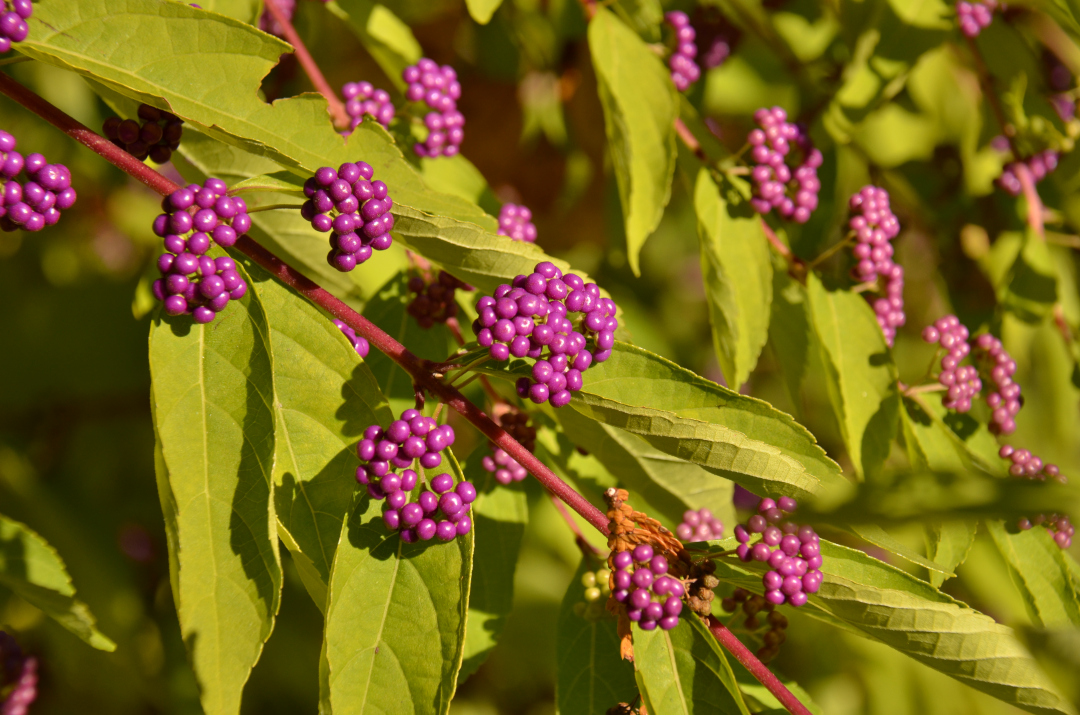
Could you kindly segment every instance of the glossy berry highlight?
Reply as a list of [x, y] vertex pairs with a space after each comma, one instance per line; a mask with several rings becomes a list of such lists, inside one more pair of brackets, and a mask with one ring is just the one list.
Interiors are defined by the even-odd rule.
[[668, 573], [670, 567], [667, 559], [662, 555], [655, 554], [652, 547], [647, 544], [639, 544], [632, 550], [620, 551], [613, 554], [611, 562], [615, 569], [611, 577], [611, 598], [625, 606], [628, 618], [644, 630], [653, 630], [658, 626], [663, 630], [671, 630], [677, 626], [683, 606], [683, 598], [686, 592], [684, 582]]
[[345, 100], [345, 110], [351, 119], [350, 132], [363, 122], [365, 116], [370, 117], [383, 126], [388, 128], [395, 115], [395, 108], [389, 93], [384, 90], [375, 88], [369, 81], [349, 82], [342, 87], [342, 94]]
[[330, 250], [327, 256], [327, 264], [342, 272], [348, 272], [370, 259], [374, 251], [386, 250], [394, 243], [390, 232], [395, 223], [391, 210], [393, 203], [385, 183], [374, 179], [374, 169], [365, 162], [345, 162], [336, 170], [331, 167], [321, 167], [304, 184], [303, 191], [307, 199], [301, 209], [301, 215], [318, 232], [330, 234]]
[[404, 68], [402, 76], [407, 86], [405, 94], [407, 101], [426, 104], [430, 110], [422, 119], [428, 132], [423, 142], [414, 145], [414, 150], [418, 156], [433, 158], [441, 156], [450, 157], [460, 152], [465, 121], [464, 115], [457, 109], [456, 101], [461, 98], [461, 85], [453, 68], [448, 65], [440, 66], [430, 58], [421, 58], [416, 64]]
[[[62, 211], [71, 207], [77, 199], [77, 193], [71, 185], [71, 174], [67, 167], [61, 164], [49, 164], [43, 155], [34, 153], [24, 156], [16, 150], [17, 142], [13, 135], [0, 129], [0, 230], [7, 232], [18, 230], [36, 232], [58, 223]], [[19, 174], [25, 174], [26, 181], [19, 181]]]
[[787, 603], [798, 608], [806, 604], [809, 595], [817, 592], [823, 581], [820, 540], [813, 528], [807, 525], [799, 526], [787, 518], [797, 509], [797, 502], [790, 497], [781, 497], [777, 500], [765, 497], [758, 505], [757, 512], [744, 523], [736, 526], [734, 533], [739, 545], [735, 551], [743, 562], [756, 561], [766, 563], [770, 568], [762, 578], [765, 600], [775, 605]]
[[342, 321], [334, 318], [333, 324], [342, 332], [352, 345], [357, 354], [362, 358], [366, 358], [369, 353], [370, 346], [368, 342], [365, 338], [358, 336], [352, 328]]
[[672, 80], [679, 91], [684, 91], [700, 78], [700, 69], [695, 60], [697, 53], [697, 47], [695, 41], [696, 34], [686, 13], [681, 11], [672, 11], [665, 14], [665, 20], [674, 30], [675, 48], [668, 60]]
[[722, 522], [714, 516], [710, 509], [703, 508], [699, 510], [688, 510], [684, 512], [682, 522], [677, 526], [675, 531], [676, 535], [681, 541], [690, 542], [714, 540], [723, 538], [724, 527]]
[[33, 14], [33, 5], [31, 0], [4, 0], [0, 5], [0, 54], [8, 52], [11, 48], [12, 44], [24, 41], [29, 36], [29, 27], [27, 21]]

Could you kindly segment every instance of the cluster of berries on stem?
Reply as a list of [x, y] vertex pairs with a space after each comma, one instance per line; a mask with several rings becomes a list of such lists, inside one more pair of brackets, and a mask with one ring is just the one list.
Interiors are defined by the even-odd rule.
[[521, 377], [517, 383], [518, 395], [539, 404], [550, 401], [553, 407], [564, 407], [582, 386], [582, 373], [594, 362], [603, 362], [610, 356], [618, 323], [615, 304], [610, 298], [602, 298], [598, 287], [571, 273], [564, 274], [551, 262], [541, 262], [529, 276], [518, 275], [512, 283], [499, 286], [492, 296], [482, 296], [477, 303], [478, 318], [472, 326], [479, 345], [489, 348], [490, 358], [506, 362], [510, 357], [535, 359], [531, 377]]
[[408, 288], [415, 296], [406, 309], [408, 314], [413, 317], [422, 328], [428, 329], [437, 323], [446, 323], [448, 319], [456, 317], [458, 313], [456, 290], [473, 291], [473, 287], [468, 285], [441, 269], [434, 280], [430, 280], [430, 275], [416, 275], [409, 279]]
[[573, 609], [576, 615], [591, 621], [597, 621], [604, 617], [606, 613], [604, 606], [604, 598], [610, 595], [611, 591], [610, 586], [611, 572], [606, 568], [601, 568], [595, 571], [587, 571], [582, 575], [581, 582], [584, 587], [584, 601], [576, 603]]
[[1027, 168], [1033, 180], [1036, 184], [1056, 169], [1059, 161], [1059, 153], [1049, 149], [1035, 154], [1027, 159], [1011, 162], [1006, 164], [996, 182], [1001, 188], [1013, 197], [1019, 196], [1023, 191], [1023, 187], [1018, 175], [1018, 166], [1022, 164]]
[[752, 634], [764, 625], [761, 621], [760, 614], [765, 613], [765, 620], [769, 627], [760, 636], [763, 644], [756, 652], [757, 658], [767, 664], [778, 655], [780, 646], [786, 641], [786, 630], [788, 626], [788, 618], [775, 609], [775, 605], [764, 598], [737, 587], [731, 596], [722, 599], [721, 606], [725, 612], [734, 613], [741, 608], [745, 616], [743, 624], [747, 631]]
[[[939, 319], [934, 324], [924, 328], [922, 335], [924, 340], [929, 343], [937, 343], [944, 352], [940, 362], [941, 371], [938, 375], [938, 380], [947, 390], [942, 403], [946, 408], [960, 412], [968, 412], [972, 405], [972, 399], [981, 392], [983, 385], [976, 366], [964, 366], [959, 364], [970, 354], [969, 331], [955, 316], [949, 315]], [[1011, 369], [1015, 371], [1015, 363]]]
[[[39, 231], [58, 222], [62, 211], [71, 207], [77, 199], [76, 191], [71, 185], [71, 174], [67, 167], [61, 164], [49, 164], [42, 154], [34, 153], [24, 156], [16, 151], [17, 141], [13, 135], [0, 129], [0, 225], [0, 230], [8, 232], [20, 229], [30, 232]], [[17, 178], [22, 171], [28, 179], [21, 183]]]
[[649, 544], [640, 544], [632, 550], [615, 552], [612, 557], [612, 565], [615, 570], [612, 576], [611, 597], [626, 606], [628, 618], [643, 630], [653, 630], [658, 626], [664, 630], [670, 630], [678, 625], [679, 617], [683, 607], [682, 598], [686, 590], [682, 581], [668, 574], [669, 562], [663, 555], [656, 554]]
[[[820, 541], [813, 528], [808, 525], [799, 526], [786, 518], [797, 509], [797, 502], [790, 497], [784, 496], [775, 501], [770, 498], [762, 499], [755, 514], [750, 517], [745, 525], [736, 526], [734, 532], [739, 545], [735, 551], [743, 562], [757, 561], [767, 563], [771, 569], [764, 574], [762, 581], [765, 591], [765, 600], [775, 605], [787, 603], [798, 608], [806, 603], [809, 595], [817, 592], [822, 583]], [[752, 536], [761, 534], [760, 540], [751, 545]]]
[[994, 12], [1003, 8], [1004, 4], [994, 0], [974, 0], [970, 1], [962, 0], [956, 3], [957, 20], [961, 31], [965, 36], [972, 38], [976, 37], [992, 23]]
[[872, 300], [872, 306], [877, 320], [884, 334], [888, 345], [892, 346], [898, 329], [906, 322], [903, 296], [904, 268], [893, 260], [894, 250], [891, 242], [900, 232], [900, 223], [891, 210], [888, 192], [881, 188], [873, 186], [865, 186], [848, 200], [850, 212], [849, 227], [854, 235], [856, 242], [852, 250], [857, 262], [852, 271], [853, 277], [860, 282], [878, 284], [882, 296]]
[[688, 510], [684, 512], [682, 521], [676, 528], [675, 533], [680, 540], [686, 542], [706, 541], [719, 539], [723, 538], [724, 527], [722, 522], [714, 516], [710, 509], [703, 508], [699, 510]]
[[341, 320], [333, 319], [333, 324], [342, 332], [352, 345], [357, 354], [362, 358], [366, 358], [369, 353], [370, 346], [367, 340], [363, 337], [357, 335], [353, 329]]
[[37, 659], [31, 656], [27, 658], [13, 637], [5, 632], [0, 631], [0, 712], [4, 715], [26, 715], [29, 711], [29, 707], [37, 697]]
[[700, 78], [700, 69], [694, 59], [697, 54], [697, 47], [695, 43], [696, 34], [686, 13], [679, 11], [672, 11], [665, 14], [665, 20], [674, 30], [676, 47], [668, 62], [673, 83], [679, 91], [684, 91]]
[[331, 249], [327, 256], [328, 264], [340, 271], [348, 272], [369, 259], [375, 250], [386, 250], [394, 243], [390, 232], [395, 222], [390, 210], [394, 206], [385, 183], [373, 179], [374, 171], [366, 162], [345, 162], [336, 171], [330, 167], [321, 167], [304, 184], [303, 191], [308, 200], [301, 206], [301, 214], [317, 232], [329, 232]]
[[410, 495], [422, 480], [412, 467], [417, 460], [422, 469], [434, 469], [442, 463], [441, 452], [451, 446], [456, 438], [450, 425], [439, 426], [433, 418], [422, 416], [418, 410], [408, 409], [385, 429], [378, 425], [369, 426], [355, 449], [362, 463], [356, 472], [356, 480], [366, 487], [369, 497], [384, 501], [383, 520], [388, 530], [399, 531], [404, 542], [427, 541], [434, 537], [446, 542], [471, 531], [470, 505], [477, 496], [476, 488], [467, 480], [455, 485], [453, 477], [447, 473], [439, 474], [423, 485], [415, 502], [409, 502]]
[[775, 209], [782, 218], [804, 224], [818, 205], [818, 195], [821, 185], [816, 173], [823, 161], [822, 153], [814, 147], [805, 128], [788, 121], [786, 111], [780, 107], [758, 109], [753, 116], [758, 127], [749, 133], [750, 157], [754, 164], [750, 171], [754, 195], [750, 202], [755, 211], [764, 215]]
[[432, 110], [423, 117], [428, 134], [423, 143], [414, 144], [414, 150], [419, 156], [435, 158], [441, 156], [451, 157], [459, 153], [463, 138], [464, 116], [457, 108], [456, 102], [461, 97], [461, 87], [454, 69], [448, 65], [440, 66], [430, 58], [421, 58], [416, 64], [404, 68], [402, 76], [408, 86], [405, 95], [407, 100], [414, 102], [423, 102]]
[[[528, 474], [527, 470], [515, 460], [504, 450], [492, 444], [492, 455], [482, 457], [482, 465], [485, 470], [494, 474], [496, 481], [505, 486], [525, 479]], [[495, 419], [506, 432], [523, 446], [527, 450], [531, 452], [535, 449], [536, 429], [530, 423], [529, 414], [512, 409], [508, 409], [500, 415], [496, 414]]]
[[498, 222], [498, 235], [509, 237], [514, 240], [535, 243], [537, 236], [537, 230], [532, 221], [532, 212], [525, 206], [512, 203], [506, 203], [501, 207]]
[[351, 119], [349, 131], [353, 130], [362, 123], [365, 115], [369, 116], [384, 127], [388, 127], [395, 116], [395, 108], [388, 92], [384, 90], [375, 88], [369, 81], [349, 82], [343, 86], [342, 93], [345, 99], [345, 110]]
[[160, 165], [169, 161], [173, 152], [179, 147], [183, 131], [183, 121], [175, 115], [142, 103], [138, 110], [138, 116], [142, 123], [133, 119], [122, 120], [118, 117], [110, 117], [104, 122], [103, 133], [114, 144], [141, 160], [149, 158]]
[[250, 229], [251, 222], [244, 199], [226, 196], [227, 187], [224, 181], [210, 177], [201, 187], [195, 184], [177, 190], [161, 201], [164, 212], [156, 218], [153, 225], [154, 233], [163, 238], [166, 252], [159, 257], [157, 265], [163, 277], [152, 284], [153, 295], [163, 303], [165, 312], [174, 316], [189, 314], [200, 324], [208, 323], [232, 301], [245, 296], [248, 286], [239, 273], [233, 260], [226, 256], [215, 258], [206, 255], [213, 242], [225, 247], [233, 246], [240, 235]]
[[5, 53], [10, 50], [13, 43], [20, 42], [26, 39], [29, 33], [29, 27], [26, 21], [32, 16], [33, 10], [32, 0], [4, 0], [0, 5], [0, 54]]

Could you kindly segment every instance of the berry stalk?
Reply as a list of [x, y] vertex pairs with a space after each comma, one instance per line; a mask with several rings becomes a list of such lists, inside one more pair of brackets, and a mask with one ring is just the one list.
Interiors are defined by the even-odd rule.
[[[576, 511], [602, 533], [607, 534], [607, 518], [603, 513], [567, 484], [478, 407], [465, 398], [458, 390], [444, 383], [433, 375], [425, 361], [412, 354], [407, 348], [327, 291], [244, 234], [239, 237], [234, 247], [245, 254], [277, 278], [350, 327], [360, 336], [393, 360], [411, 375], [416, 385], [455, 409], [491, 441], [529, 471], [552, 493]], [[0, 91], [35, 113], [121, 169], [165, 197], [181, 188], [162, 175], [7, 76], [0, 72]]]
[[293, 48], [297, 59], [317, 91], [325, 97], [328, 103], [328, 110], [332, 117], [335, 125], [340, 129], [347, 129], [352, 121], [346, 112], [344, 103], [340, 100], [321, 72], [302, 40], [291, 23], [290, 19], [277, 4], [277, 0], [266, 0], [265, 7], [280, 28], [286, 39]]

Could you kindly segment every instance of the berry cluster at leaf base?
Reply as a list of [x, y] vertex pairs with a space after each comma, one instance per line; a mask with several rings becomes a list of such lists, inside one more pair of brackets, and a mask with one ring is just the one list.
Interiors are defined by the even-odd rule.
[[695, 43], [696, 34], [686, 13], [679, 11], [672, 11], [665, 14], [665, 21], [674, 28], [676, 47], [668, 61], [672, 80], [679, 91], [684, 91], [700, 78], [700, 69], [694, 59], [697, 54], [697, 47]]
[[992, 23], [994, 11], [1004, 8], [1003, 4], [995, 0], [975, 0], [971, 2], [962, 0], [956, 3], [957, 20], [961, 31], [965, 36], [972, 38], [976, 37]]
[[390, 211], [393, 205], [386, 184], [378, 180], [372, 180], [374, 172], [371, 166], [364, 162], [345, 162], [336, 171], [330, 167], [321, 167], [304, 184], [303, 191], [308, 200], [302, 205], [301, 214], [317, 232], [330, 232], [330, 251], [327, 256], [328, 264], [340, 271], [348, 272], [369, 259], [375, 250], [386, 250], [394, 243], [390, 233], [395, 221]]
[[26, 715], [29, 711], [29, 707], [37, 697], [37, 659], [31, 656], [26, 657], [13, 637], [0, 630], [0, 712], [4, 715]]
[[365, 430], [363, 439], [357, 444], [357, 455], [364, 464], [357, 468], [356, 479], [373, 499], [384, 500], [383, 521], [390, 531], [400, 531], [402, 539], [409, 543], [437, 538], [445, 543], [471, 531], [470, 505], [477, 496], [476, 488], [467, 480], [455, 485], [453, 476], [446, 473], [438, 474], [422, 487], [416, 501], [410, 502], [409, 497], [420, 481], [418, 473], [411, 468], [416, 460], [425, 469], [433, 469], [442, 463], [441, 452], [453, 444], [455, 437], [453, 429], [448, 425], [438, 426], [433, 418], [423, 416], [416, 409], [409, 409], [385, 429], [374, 424]]
[[451, 157], [459, 153], [463, 138], [464, 116], [457, 108], [456, 102], [461, 97], [461, 86], [452, 67], [446, 65], [441, 67], [430, 58], [421, 58], [416, 65], [408, 66], [403, 70], [402, 77], [408, 86], [405, 95], [409, 101], [426, 103], [431, 110], [423, 117], [428, 134], [423, 143], [414, 144], [414, 150], [419, 156], [433, 158], [441, 156]]
[[370, 346], [366, 339], [357, 335], [353, 329], [341, 320], [335, 319], [332, 322], [346, 337], [352, 345], [357, 354], [362, 358], [366, 358], [369, 353]]
[[457, 290], [473, 291], [473, 288], [444, 271], [439, 271], [437, 278], [432, 282], [428, 276], [413, 276], [408, 283], [408, 288], [415, 296], [406, 309], [407, 313], [414, 318], [422, 328], [429, 329], [437, 323], [445, 323], [449, 319], [457, 316], [459, 310], [455, 295]]
[[[71, 207], [77, 199], [76, 191], [71, 185], [71, 174], [66, 166], [59, 164], [48, 164], [44, 156], [35, 152], [24, 157], [16, 150], [17, 142], [14, 136], [0, 129], [0, 189], [0, 230], [9, 232], [21, 229], [30, 232], [39, 231], [58, 222], [62, 211]], [[24, 171], [28, 180], [23, 183], [16, 179]]]
[[140, 160], [150, 159], [159, 164], [163, 164], [169, 161], [173, 152], [179, 147], [183, 131], [183, 121], [174, 115], [146, 104], [141, 104], [138, 110], [138, 116], [142, 120], [141, 124], [133, 119], [122, 120], [118, 117], [110, 117], [104, 122], [103, 133], [115, 145], [123, 149]]
[[780, 106], [769, 109], [763, 108], [755, 111], [754, 118], [759, 127], [749, 132], [750, 157], [754, 164], [751, 168], [754, 196], [750, 202], [755, 211], [764, 215], [775, 209], [782, 218], [804, 224], [817, 207], [821, 184], [816, 174], [823, 161], [822, 153], [814, 147], [805, 129], [796, 124], [787, 121], [787, 114]]
[[163, 237], [166, 252], [159, 257], [157, 265], [163, 277], [152, 284], [153, 295], [163, 303], [165, 312], [174, 316], [189, 314], [200, 324], [208, 323], [227, 306], [230, 300], [238, 300], [246, 294], [248, 286], [236, 269], [235, 261], [227, 256], [213, 258], [205, 255], [213, 242], [225, 247], [234, 245], [239, 235], [250, 229], [251, 222], [243, 199], [226, 196], [227, 186], [222, 180], [209, 178], [202, 187], [193, 184], [175, 191], [162, 201], [163, 213], [156, 218], [153, 225], [154, 234]]
[[710, 509], [704, 508], [698, 510], [688, 510], [683, 513], [683, 520], [676, 528], [675, 533], [680, 540], [686, 542], [705, 541], [723, 538], [724, 527], [722, 522], [714, 516]]
[[1052, 150], [1045, 150], [1024, 160], [1011, 162], [1005, 165], [1001, 174], [996, 181], [997, 185], [1012, 196], [1019, 196], [1023, 191], [1023, 186], [1018, 175], [1018, 168], [1020, 164], [1026, 166], [1032, 180], [1036, 184], [1056, 169], [1059, 161], [1059, 154]]
[[734, 614], [740, 607], [745, 615], [743, 624], [745, 629], [752, 633], [763, 626], [759, 617], [761, 613], [767, 614], [765, 618], [769, 628], [759, 635], [764, 644], [755, 652], [758, 659], [767, 664], [778, 655], [780, 646], [786, 639], [785, 631], [788, 626], [788, 618], [775, 609], [775, 605], [761, 596], [753, 594], [741, 588], [736, 588], [731, 596], [722, 599], [721, 605], [724, 611]]
[[581, 582], [585, 589], [583, 595], [584, 601], [576, 603], [573, 608], [575, 614], [590, 621], [596, 621], [608, 616], [605, 607], [605, 598], [611, 593], [610, 584], [611, 572], [605, 568], [601, 568], [596, 571], [587, 571], [582, 575]]
[[982, 382], [975, 367], [959, 365], [970, 352], [970, 346], [967, 342], [969, 335], [968, 329], [960, 323], [956, 316], [949, 315], [939, 319], [932, 325], [925, 327], [922, 334], [924, 341], [931, 343], [937, 343], [945, 352], [940, 361], [941, 371], [938, 375], [939, 382], [948, 389], [942, 403], [946, 408], [960, 412], [966, 412], [971, 409], [973, 397], [977, 396], [982, 390]]
[[658, 626], [664, 630], [670, 630], [678, 625], [679, 617], [683, 607], [682, 597], [686, 591], [682, 581], [668, 574], [669, 566], [668, 560], [662, 555], [654, 554], [653, 548], [647, 544], [640, 544], [631, 551], [622, 551], [614, 553], [611, 563], [615, 570], [610, 583], [612, 598], [626, 606], [628, 618], [644, 630], [653, 630]]
[[895, 339], [897, 329], [906, 323], [903, 298], [904, 268], [893, 260], [894, 251], [891, 241], [899, 234], [900, 226], [898, 219], [891, 210], [888, 192], [881, 188], [867, 185], [850, 198], [849, 207], [852, 215], [849, 221], [849, 228], [854, 234], [856, 243], [852, 250], [857, 263], [851, 272], [856, 281], [878, 283], [878, 292], [884, 295], [871, 301], [875, 316], [885, 336], [887, 344], [891, 347]]
[[[482, 465], [485, 470], [494, 474], [496, 481], [505, 486], [525, 479], [528, 474], [527, 470], [502, 449], [492, 444], [493, 455], [482, 457]], [[508, 411], [496, 417], [496, 421], [501, 425], [506, 432], [530, 452], [535, 449], [536, 430], [530, 423], [528, 414], [516, 411]]]
[[[758, 513], [750, 517], [745, 525], [736, 526], [734, 532], [739, 545], [735, 551], [743, 562], [757, 561], [766, 563], [772, 568], [762, 577], [766, 601], [775, 605], [786, 603], [796, 607], [804, 605], [808, 599], [808, 594], [816, 593], [822, 584], [823, 576], [820, 570], [822, 563], [819, 538], [811, 526], [800, 526], [787, 520], [787, 516], [795, 511], [797, 504], [795, 500], [785, 496], [775, 501], [769, 498], [762, 499], [758, 506]], [[760, 533], [760, 540], [751, 545], [750, 540]]]
[[514, 240], [535, 243], [537, 236], [537, 230], [532, 221], [532, 212], [525, 206], [506, 202], [500, 209], [498, 235], [509, 237]]
[[5, 53], [10, 50], [13, 43], [25, 41], [29, 33], [29, 27], [26, 21], [32, 16], [33, 10], [32, 0], [4, 0], [0, 5], [0, 54]]
[[395, 116], [395, 109], [389, 93], [384, 90], [375, 88], [370, 82], [363, 81], [346, 83], [343, 87], [342, 92], [345, 101], [345, 110], [351, 119], [350, 132], [362, 123], [365, 115], [369, 116], [384, 127], [388, 127]]
[[511, 357], [535, 359], [531, 377], [521, 377], [516, 385], [519, 396], [540, 404], [549, 400], [554, 408], [569, 404], [573, 392], [581, 389], [583, 372], [594, 362], [603, 362], [610, 356], [618, 323], [615, 304], [610, 298], [602, 298], [598, 287], [592, 283], [586, 284], [577, 274], [563, 273], [550, 262], [541, 262], [529, 276], [518, 275], [512, 283], [499, 286], [492, 296], [483, 296], [477, 303], [478, 317], [473, 326], [479, 345], [489, 348], [490, 358], [504, 362]]

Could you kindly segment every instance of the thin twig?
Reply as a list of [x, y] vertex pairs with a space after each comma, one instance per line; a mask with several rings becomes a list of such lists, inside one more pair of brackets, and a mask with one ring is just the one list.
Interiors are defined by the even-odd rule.
[[706, 153], [695, 136], [680, 118], [676, 117], [674, 121], [674, 126], [677, 134], [683, 142], [694, 154], [701, 162], [708, 163], [709, 159]]
[[284, 35], [286, 40], [293, 46], [296, 57], [315, 88], [327, 100], [328, 110], [332, 117], [335, 125], [339, 129], [346, 129], [350, 124], [350, 119], [341, 100], [337, 97], [336, 93], [325, 78], [285, 13], [281, 9], [277, 4], [277, 0], [265, 0], [265, 8], [272, 16]]
[[1014, 164], [1013, 169], [1020, 182], [1027, 205], [1027, 215], [1026, 220], [1028, 225], [1041, 239], [1045, 240], [1045, 232], [1043, 216], [1044, 212], [1043, 206], [1035, 185], [1034, 177], [1026, 164], [1018, 161]]
[[596, 558], [601, 552], [587, 540], [577, 524], [562, 502], [557, 499], [555, 495], [551, 495], [552, 502], [563, 518], [568, 526], [575, 536], [575, 542], [586, 558]]

